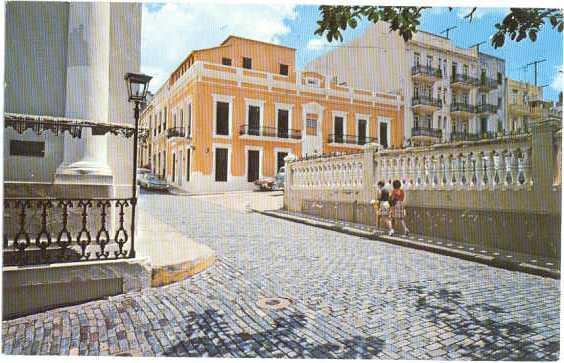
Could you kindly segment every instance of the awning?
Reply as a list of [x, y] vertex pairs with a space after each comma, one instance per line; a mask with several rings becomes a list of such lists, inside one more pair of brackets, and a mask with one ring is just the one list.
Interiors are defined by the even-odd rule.
[[[19, 133], [22, 133], [28, 129], [32, 129], [39, 135], [48, 130], [57, 135], [67, 132], [74, 137], [81, 137], [83, 128], [91, 128], [94, 135], [102, 135], [110, 133], [128, 138], [133, 135], [135, 130], [134, 126], [114, 123], [102, 122], [94, 122], [89, 120], [58, 117], [42, 115], [30, 115], [11, 113], [4, 113], [4, 119], [5, 127], [11, 127]], [[139, 136], [141, 137], [148, 131], [145, 129], [139, 129]]]

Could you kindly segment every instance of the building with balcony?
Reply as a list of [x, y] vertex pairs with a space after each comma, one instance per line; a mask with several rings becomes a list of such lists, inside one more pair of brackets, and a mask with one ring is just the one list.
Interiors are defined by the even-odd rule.
[[403, 139], [403, 99], [400, 95], [355, 88], [335, 82], [334, 77], [311, 71], [297, 72], [295, 64], [295, 49], [234, 36], [230, 36], [217, 47], [192, 51], [160, 88], [141, 115], [141, 126], [150, 130], [147, 143], [140, 155], [139, 166], [149, 166], [155, 173], [164, 177], [174, 186], [190, 192], [204, 192], [253, 189], [253, 181], [261, 177], [274, 176], [284, 163], [284, 158], [290, 154], [301, 156], [322, 153], [361, 151], [365, 143], [377, 141], [384, 147], [401, 146]]
[[451, 40], [441, 36], [422, 31], [415, 33], [412, 39], [406, 42], [397, 33], [389, 31], [389, 25], [382, 21], [369, 26], [363, 34], [350, 42], [336, 47], [307, 65], [306, 69], [324, 74], [335, 74], [338, 80], [351, 86], [398, 94], [405, 99], [403, 145], [422, 145], [450, 141], [450, 133], [461, 132], [481, 134], [506, 128], [505, 98], [505, 60], [482, 53], [475, 48], [461, 48], [454, 45]]
[[543, 93], [541, 87], [537, 87], [526, 82], [508, 79], [507, 87], [508, 123], [508, 129], [514, 132], [528, 130], [532, 122], [536, 122], [543, 118], [548, 118], [552, 104], [543, 100]]

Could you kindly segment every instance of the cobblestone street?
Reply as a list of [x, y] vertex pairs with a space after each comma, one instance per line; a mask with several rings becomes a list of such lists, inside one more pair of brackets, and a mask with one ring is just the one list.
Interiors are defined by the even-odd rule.
[[[228, 208], [229, 204], [242, 206], [245, 194], [212, 198], [151, 194], [141, 195], [139, 207], [151, 213], [161, 222], [171, 225], [186, 236], [215, 250], [219, 259], [212, 267], [188, 280], [163, 287], [54, 310], [3, 322], [3, 350], [4, 354], [157, 355], [188, 356], [321, 358], [532, 360], [556, 360], [559, 356], [559, 280], [503, 270], [454, 258], [347, 235], [247, 212], [242, 208]], [[278, 309], [259, 304], [262, 298], [284, 298], [291, 302], [286, 308]], [[280, 198], [265, 192], [261, 198]]]

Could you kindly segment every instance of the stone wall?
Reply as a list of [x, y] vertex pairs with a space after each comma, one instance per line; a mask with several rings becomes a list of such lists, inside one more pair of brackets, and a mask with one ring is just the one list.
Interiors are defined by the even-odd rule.
[[543, 256], [560, 257], [561, 173], [561, 137], [560, 122], [547, 122], [537, 124], [529, 134], [479, 141], [436, 145], [431, 147], [394, 150], [377, 150], [377, 146], [369, 145], [362, 154], [322, 157], [288, 162], [284, 205], [286, 209], [344, 220], [373, 224], [375, 217], [369, 201], [377, 197], [377, 181], [401, 179], [406, 194], [407, 222], [413, 232], [438, 237], [496, 247]]

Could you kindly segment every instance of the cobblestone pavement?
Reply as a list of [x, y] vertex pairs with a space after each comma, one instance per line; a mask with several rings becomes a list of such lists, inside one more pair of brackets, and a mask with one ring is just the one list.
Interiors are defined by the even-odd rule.
[[[167, 286], [46, 312], [5, 322], [3, 326], [3, 352], [9, 354], [108, 354], [249, 357], [298, 357], [412, 359], [556, 360], [559, 356], [559, 281], [495, 268], [449, 257], [401, 247], [229, 208], [198, 198], [163, 195], [144, 195], [139, 207], [149, 210], [162, 222], [171, 224], [191, 238], [216, 250], [219, 260], [213, 267], [188, 280]], [[265, 297], [282, 297], [292, 300], [287, 308], [278, 310], [261, 307], [258, 300]]]

